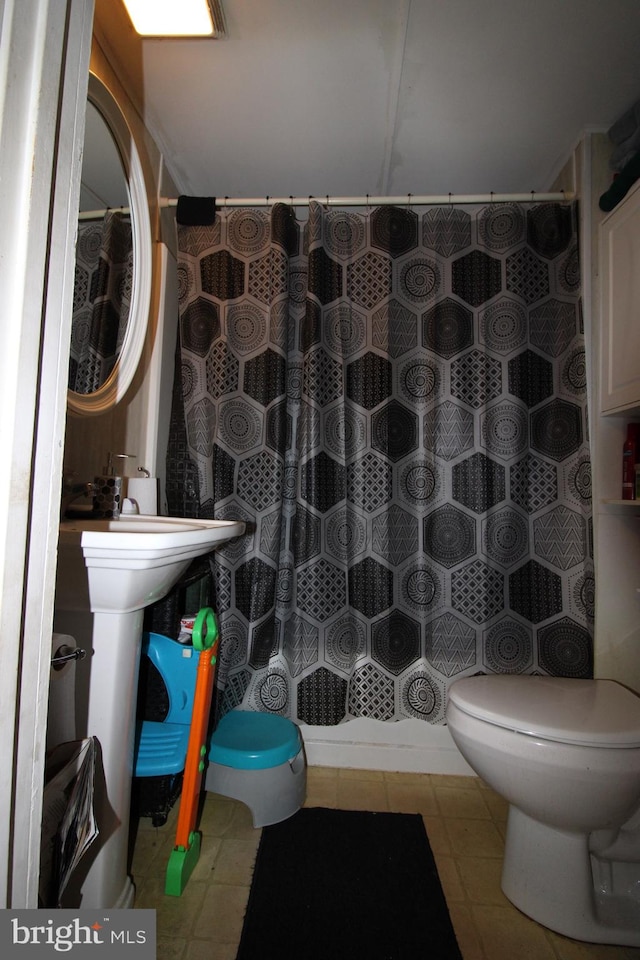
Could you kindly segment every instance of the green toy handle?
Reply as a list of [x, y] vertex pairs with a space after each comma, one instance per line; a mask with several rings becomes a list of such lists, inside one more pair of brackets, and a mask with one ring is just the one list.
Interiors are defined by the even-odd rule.
[[[192, 642], [195, 650], [200, 651], [210, 649], [218, 638], [218, 627], [216, 618], [213, 609], [209, 607], [204, 607], [198, 613], [193, 627]], [[202, 628], [206, 623], [206, 631], [204, 641], [202, 637]]]

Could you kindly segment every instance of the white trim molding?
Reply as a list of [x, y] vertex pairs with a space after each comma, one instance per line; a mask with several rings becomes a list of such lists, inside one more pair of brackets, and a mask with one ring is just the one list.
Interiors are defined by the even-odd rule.
[[389, 772], [427, 773], [472, 776], [476, 775], [457, 749], [446, 726], [442, 725], [435, 726], [418, 720], [407, 719], [396, 723], [386, 723], [366, 718], [359, 718], [334, 726], [319, 726], [301, 725], [301, 732], [309, 766], [327, 766], [339, 768], [365, 769]]
[[29, 908], [38, 906], [38, 892], [45, 742], [66, 401], [66, 389], [73, 291], [74, 255], [82, 143], [94, 0], [4, 0], [0, 5], [0, 202], [3, 213], [0, 225], [0, 287], [3, 297], [3, 321], [0, 325], [0, 425], [6, 467], [0, 475], [0, 765], [0, 907]]

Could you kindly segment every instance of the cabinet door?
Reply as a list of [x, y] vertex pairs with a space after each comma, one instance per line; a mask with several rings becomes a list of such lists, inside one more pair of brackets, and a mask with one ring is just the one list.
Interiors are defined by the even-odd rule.
[[619, 412], [640, 403], [640, 184], [638, 184], [612, 213], [601, 224], [602, 329], [601, 346], [601, 413]]

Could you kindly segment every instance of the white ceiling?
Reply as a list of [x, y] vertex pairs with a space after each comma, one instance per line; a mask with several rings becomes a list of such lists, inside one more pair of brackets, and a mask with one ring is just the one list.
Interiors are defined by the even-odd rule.
[[[605, 130], [640, 97], [640, 0], [223, 0], [228, 36], [222, 40], [143, 40], [142, 61], [126, 67], [142, 84], [144, 120], [162, 150], [180, 193], [224, 197], [450, 193], [522, 192], [547, 190], [585, 128]], [[125, 43], [119, 53], [126, 59]]]

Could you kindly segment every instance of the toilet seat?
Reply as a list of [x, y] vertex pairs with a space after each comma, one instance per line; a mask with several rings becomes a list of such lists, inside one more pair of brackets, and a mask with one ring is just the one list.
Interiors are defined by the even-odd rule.
[[618, 683], [610, 680], [587, 680], [527, 675], [492, 675], [463, 678], [453, 683], [449, 691], [449, 699], [459, 710], [479, 720], [526, 735], [555, 742], [587, 746], [605, 746], [609, 748], [640, 748], [640, 698]]

